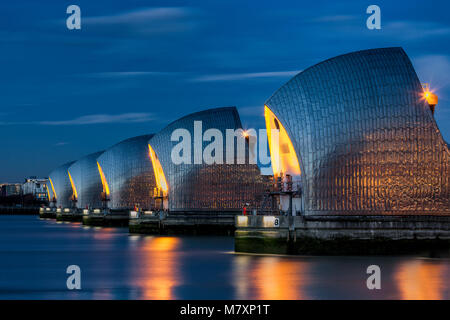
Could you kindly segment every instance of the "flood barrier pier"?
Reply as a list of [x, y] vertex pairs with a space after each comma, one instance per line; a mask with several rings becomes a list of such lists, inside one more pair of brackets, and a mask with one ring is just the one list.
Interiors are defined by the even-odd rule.
[[[52, 207], [43, 207], [39, 209], [39, 214], [40, 218], [47, 219], [56, 219], [56, 216], [58, 208]], [[61, 210], [60, 207], [59, 210]]]
[[76, 208], [58, 208], [56, 211], [56, 220], [59, 221], [80, 222], [82, 221], [83, 211], [83, 210]]
[[84, 208], [82, 218], [82, 224], [90, 226], [111, 226], [124, 227], [128, 226], [129, 218], [129, 212], [124, 210], [99, 209], [93, 209], [89, 210], [85, 209]]
[[235, 247], [235, 252], [287, 254], [318, 254], [325, 255], [356, 254], [360, 255], [369, 254], [384, 254], [417, 253], [425, 252], [430, 253], [438, 252], [446, 254], [450, 254], [450, 216], [440, 215], [435, 216], [417, 215], [347, 216], [236, 216]]
[[233, 235], [235, 227], [234, 223], [236, 212], [224, 213], [212, 213], [208, 212], [202, 213], [195, 212], [170, 213], [163, 211], [144, 211], [142, 212], [130, 211], [129, 229], [130, 233], [152, 234], [159, 235], [189, 234], [192, 235], [205, 235], [209, 234], [220, 235]]

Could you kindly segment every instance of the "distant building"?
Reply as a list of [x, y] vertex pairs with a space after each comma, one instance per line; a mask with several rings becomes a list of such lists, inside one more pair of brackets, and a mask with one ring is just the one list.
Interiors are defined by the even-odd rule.
[[1, 191], [0, 195], [3, 197], [7, 197], [11, 196], [20, 195], [21, 193], [21, 189], [22, 185], [17, 183], [13, 184], [2, 184], [1, 187]]
[[29, 195], [31, 194], [34, 198], [36, 200], [45, 201], [49, 200], [50, 196], [49, 197], [50, 191], [51, 186], [48, 186], [48, 179], [46, 178], [28, 177], [30, 178], [25, 179], [25, 181], [22, 185], [22, 194], [25, 195]]

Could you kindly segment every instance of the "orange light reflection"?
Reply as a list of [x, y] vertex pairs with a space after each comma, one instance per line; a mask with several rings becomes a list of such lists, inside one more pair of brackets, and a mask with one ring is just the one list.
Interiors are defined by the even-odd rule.
[[280, 300], [309, 299], [304, 289], [309, 284], [307, 275], [309, 267], [306, 263], [278, 257], [273, 257], [267, 256], [263, 257], [245, 256], [236, 256], [234, 267], [234, 283], [236, 287], [237, 299]]
[[446, 288], [441, 279], [446, 279], [446, 275], [444, 273], [445, 266], [436, 264], [432, 262], [422, 261], [415, 261], [406, 263], [400, 265], [394, 276], [400, 292], [400, 298], [406, 300], [438, 300], [443, 299], [443, 293]]
[[166, 300], [175, 299], [174, 289], [180, 282], [178, 275], [178, 263], [177, 258], [180, 253], [177, 250], [180, 244], [180, 239], [173, 237], [156, 237], [154, 238], [149, 238], [144, 246], [144, 251], [143, 272], [145, 273], [143, 276], [143, 299], [160, 300]]

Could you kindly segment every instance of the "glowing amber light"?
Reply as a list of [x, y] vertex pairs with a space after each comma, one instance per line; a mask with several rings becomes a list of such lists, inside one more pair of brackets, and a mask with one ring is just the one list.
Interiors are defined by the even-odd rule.
[[51, 186], [53, 194], [53, 199], [55, 199], [56, 201], [57, 197], [54, 187], [53, 183], [51, 178], [49, 178], [49, 179]]
[[437, 95], [430, 91], [426, 91], [425, 93], [424, 91], [424, 97], [430, 106], [431, 105], [437, 105], [438, 101], [438, 99]]
[[[285, 129], [281, 123], [269, 108], [265, 106], [264, 112], [267, 132], [272, 165], [274, 176], [280, 176], [281, 174], [300, 175], [301, 172], [298, 159], [292, 143]], [[278, 130], [278, 140], [273, 135], [272, 130]]]
[[436, 106], [438, 103], [438, 98], [436, 94], [431, 90], [428, 84], [424, 84], [423, 89], [422, 99], [427, 101], [428, 104], [432, 107]]
[[425, 92], [425, 98], [427, 101], [429, 105], [437, 105], [438, 101], [437, 95], [436, 95], [432, 92]]
[[100, 162], [97, 162], [98, 170], [100, 175], [103, 188], [103, 192], [107, 195], [109, 196], [110, 194], [110, 192], [108, 184], [106, 178], [102, 169], [99, 163]]
[[149, 143], [148, 148], [149, 146], [149, 153], [153, 168], [155, 176], [157, 187], [161, 189], [164, 193], [168, 191], [168, 187], [166, 179], [160, 162], [156, 154], [152, 148]]
[[68, 174], [70, 182], [72, 187], [73, 192], [73, 196], [76, 200], [78, 197], [78, 196], [76, 188], [71, 176], [70, 172], [68, 170]]

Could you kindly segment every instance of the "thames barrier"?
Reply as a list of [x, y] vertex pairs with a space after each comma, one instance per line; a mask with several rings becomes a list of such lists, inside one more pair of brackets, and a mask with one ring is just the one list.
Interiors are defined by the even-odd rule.
[[[189, 233], [234, 234], [236, 252], [328, 254], [406, 252], [422, 250], [448, 250], [450, 245], [450, 150], [433, 118], [438, 99], [428, 86], [421, 84], [410, 60], [402, 48], [382, 48], [354, 52], [326, 60], [299, 73], [274, 93], [260, 108], [265, 117], [267, 137], [273, 175], [262, 175], [257, 163], [251, 161], [254, 144], [253, 135], [243, 129], [237, 109], [233, 107], [214, 108], [191, 114], [174, 121], [158, 132], [131, 138], [100, 151], [63, 164], [49, 174], [49, 207], [41, 208], [40, 217], [71, 221], [80, 221], [88, 225], [127, 225], [131, 233], [166, 234]], [[227, 136], [230, 130], [235, 133], [231, 149], [223, 144], [215, 148], [213, 154], [215, 161], [208, 163], [197, 161], [197, 152], [182, 152], [175, 155], [188, 161], [177, 163], [174, 159], [174, 146], [183, 143], [192, 150], [203, 149], [218, 141], [217, 136]], [[195, 139], [199, 123], [204, 134], [200, 142]], [[243, 147], [244, 157], [236, 153], [240, 142]], [[187, 132], [193, 139], [180, 138]]]

